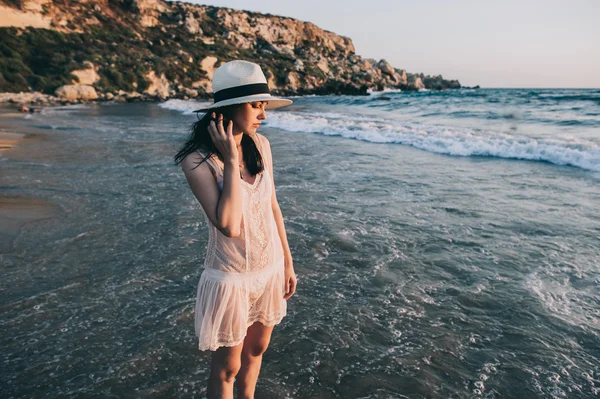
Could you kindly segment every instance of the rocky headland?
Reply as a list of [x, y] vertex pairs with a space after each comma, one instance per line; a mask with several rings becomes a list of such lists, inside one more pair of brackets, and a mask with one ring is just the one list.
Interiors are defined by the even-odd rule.
[[281, 95], [326, 94], [365, 94], [370, 90], [396, 89], [407, 90], [461, 88], [459, 81], [410, 73], [394, 67], [384, 60], [365, 59], [356, 54], [351, 39], [322, 29], [311, 23], [290, 18], [224, 8], [158, 0], [0, 0], [0, 102], [37, 104], [68, 103], [108, 100], [117, 101], [163, 100], [169, 98], [208, 98], [211, 91], [210, 81], [215, 69], [222, 63], [234, 59], [245, 59], [259, 63], [265, 72], [272, 92]]

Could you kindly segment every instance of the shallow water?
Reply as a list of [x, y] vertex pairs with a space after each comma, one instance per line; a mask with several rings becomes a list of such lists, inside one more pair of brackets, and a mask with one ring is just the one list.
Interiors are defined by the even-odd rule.
[[[339, 96], [324, 109], [325, 98], [297, 98], [295, 108], [272, 112], [263, 133], [270, 139], [275, 159], [276, 184], [299, 280], [298, 294], [290, 300], [288, 315], [276, 328], [264, 361], [256, 397], [277, 398], [427, 398], [431, 397], [482, 398], [593, 398], [600, 390], [600, 174], [584, 167], [488, 156], [451, 156], [394, 143], [377, 143], [280, 126], [292, 118], [315, 119], [318, 112], [371, 119], [367, 106], [347, 104], [358, 99]], [[59, 216], [25, 225], [9, 251], [0, 254], [3, 274], [1, 288], [3, 367], [2, 397], [204, 397], [209, 354], [197, 352], [193, 329], [193, 307], [207, 236], [203, 218], [179, 168], [170, 161], [193, 117], [152, 103], [62, 108], [21, 120], [18, 124], [47, 132], [48, 139], [30, 144], [1, 158], [3, 196], [40, 198], [59, 207]], [[453, 121], [446, 129], [472, 129], [475, 135], [482, 131], [483, 121]], [[588, 127], [577, 140], [585, 140], [586, 150], [594, 151], [594, 131]], [[442, 121], [416, 115], [409, 123], [439, 127]], [[369, 136], [380, 131], [353, 124], [350, 129]], [[521, 127], [523, 137], [535, 137], [540, 121], [529, 130]], [[508, 134], [492, 123], [486, 131]], [[400, 116], [383, 120], [384, 125], [398, 123]]]

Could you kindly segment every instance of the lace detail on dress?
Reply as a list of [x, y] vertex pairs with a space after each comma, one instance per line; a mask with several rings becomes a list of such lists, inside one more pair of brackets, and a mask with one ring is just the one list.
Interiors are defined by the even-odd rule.
[[[231, 238], [223, 236], [209, 238], [209, 244], [215, 243], [207, 247], [207, 267], [219, 263], [235, 270], [246, 271], [260, 270], [272, 264], [274, 259], [272, 236], [270, 229], [271, 197], [272, 193], [270, 176], [265, 165], [262, 172], [256, 175], [253, 185], [242, 180], [243, 209], [242, 220], [243, 244], [245, 260], [245, 265], [231, 261], [229, 254], [221, 252], [216, 244], [218, 240]], [[206, 160], [216, 173], [216, 178], [222, 188], [224, 166], [217, 156], [213, 154]], [[256, 138], [257, 145], [262, 154], [262, 147], [260, 143], [260, 139]], [[211, 225], [214, 229], [211, 234], [216, 235], [218, 231], [215, 227]], [[242, 237], [238, 237], [238, 241], [242, 241]], [[262, 160], [266, 165], [266, 158]]]
[[246, 240], [247, 255], [248, 263], [248, 270], [259, 270], [269, 266], [272, 262], [272, 246], [269, 228], [267, 224], [268, 218], [266, 216], [269, 210], [270, 198], [270, 192], [267, 178], [265, 177], [266, 170], [263, 170], [260, 177], [261, 181], [254, 187], [245, 186], [246, 198], [248, 199], [246, 216], [249, 216], [248, 233]]

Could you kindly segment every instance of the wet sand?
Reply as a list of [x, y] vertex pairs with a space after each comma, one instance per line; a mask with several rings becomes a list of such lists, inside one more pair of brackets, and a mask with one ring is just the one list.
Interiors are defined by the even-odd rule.
[[[40, 198], [16, 196], [8, 196], [0, 190], [0, 252], [5, 252], [11, 249], [22, 228], [25, 224], [56, 216], [58, 212], [58, 207]], [[23, 149], [30, 141], [37, 141], [44, 136], [32, 130], [19, 126], [17, 122], [23, 119], [26, 114], [20, 113], [8, 108], [0, 108], [0, 150], [2, 157], [15, 158], [19, 159], [25, 155], [26, 151], [14, 152], [18, 149]]]
[[17, 110], [12, 107], [0, 106], [0, 151], [5, 151], [18, 145], [27, 135], [23, 132], [19, 132], [19, 128], [15, 122], [23, 119], [27, 114], [17, 112]]
[[11, 148], [18, 144], [25, 136], [24, 134], [8, 132], [0, 132], [0, 152]]
[[54, 205], [48, 202], [38, 198], [18, 197], [6, 197], [0, 196], [0, 252], [5, 252], [11, 249], [14, 241], [18, 236], [23, 226], [28, 223], [37, 221], [57, 216], [58, 212], [58, 208]]
[[28, 120], [32, 114], [20, 112], [14, 107], [4, 104], [0, 104], [0, 149], [1, 157], [20, 159], [27, 156], [27, 152], [16, 150], [25, 148], [30, 143], [42, 140], [48, 137], [47, 132], [43, 129], [30, 125]]

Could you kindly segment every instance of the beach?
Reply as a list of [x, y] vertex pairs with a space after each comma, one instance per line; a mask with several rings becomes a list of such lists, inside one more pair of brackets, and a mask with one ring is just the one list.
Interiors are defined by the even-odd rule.
[[[288, 315], [275, 329], [263, 363], [256, 394], [259, 398], [544, 398], [551, 397], [596, 398], [600, 390], [600, 91], [485, 90], [401, 93], [392, 91], [363, 96], [296, 97], [291, 107], [271, 112], [261, 132], [271, 141], [277, 190], [298, 277], [298, 291], [288, 304]], [[3, 116], [0, 120], [1, 212], [3, 245], [0, 251], [3, 366], [2, 398], [108, 396], [112, 397], [175, 398], [204, 397], [210, 354], [198, 351], [193, 328], [193, 308], [208, 235], [202, 213], [173, 157], [187, 136], [197, 102], [170, 99], [162, 103], [94, 104], [48, 108], [36, 114]]]

